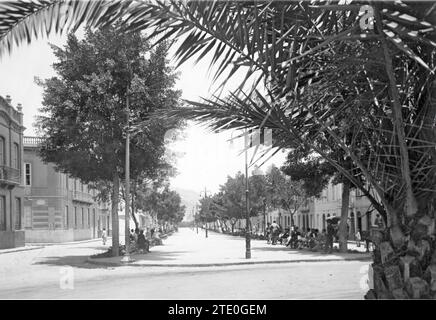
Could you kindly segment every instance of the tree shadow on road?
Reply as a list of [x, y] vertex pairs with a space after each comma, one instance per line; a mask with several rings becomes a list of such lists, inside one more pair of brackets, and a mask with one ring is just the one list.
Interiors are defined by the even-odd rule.
[[103, 266], [92, 264], [87, 261], [89, 255], [77, 255], [75, 256], [50, 257], [38, 258], [40, 259], [32, 264], [36, 265], [42, 265], [61, 266], [65, 266], [65, 267], [69, 266], [77, 268], [92, 269], [108, 269], [114, 267]]

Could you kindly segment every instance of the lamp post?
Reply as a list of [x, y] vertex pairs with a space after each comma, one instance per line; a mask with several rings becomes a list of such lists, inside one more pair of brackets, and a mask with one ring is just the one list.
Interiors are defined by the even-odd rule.
[[246, 239], [246, 251], [245, 255], [246, 259], [250, 259], [251, 257], [251, 246], [250, 241], [249, 224], [250, 220], [249, 203], [249, 193], [248, 172], [248, 158], [247, 149], [249, 145], [248, 143], [249, 139], [248, 140], [247, 130], [245, 130], [245, 181], [246, 179], [245, 183], [246, 191], [245, 189], [246, 199], [246, 235], [245, 233]]
[[134, 261], [130, 258], [130, 236], [129, 238], [130, 230], [130, 223], [129, 225], [130, 219], [130, 140], [129, 123], [130, 119], [129, 98], [129, 89], [127, 86], [126, 97], [126, 116], [127, 120], [126, 131], [126, 145], [125, 168], [125, 251], [125, 255], [121, 261], [124, 262], [130, 262]]
[[263, 201], [263, 232], [265, 235], [266, 227], [266, 199], [264, 196]]

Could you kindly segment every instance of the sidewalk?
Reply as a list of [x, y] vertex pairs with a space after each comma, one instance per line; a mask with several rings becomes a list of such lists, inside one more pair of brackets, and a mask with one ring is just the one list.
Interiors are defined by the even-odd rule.
[[[162, 246], [155, 246], [151, 248], [151, 252], [147, 254], [139, 254], [130, 256], [135, 261], [128, 264], [131, 266], [168, 266], [181, 267], [219, 266], [234, 265], [278, 263], [313, 262], [344, 261], [371, 261], [371, 254], [365, 253], [352, 253], [342, 254], [338, 253], [330, 254], [326, 254], [301, 250], [292, 250], [282, 245], [268, 245], [264, 240], [251, 240], [251, 259], [245, 259], [245, 239], [241, 237], [237, 237], [213, 232], [208, 232], [208, 238], [205, 238], [205, 231], [199, 229], [198, 235], [195, 230], [187, 228], [180, 228], [179, 231], [165, 239]], [[122, 257], [111, 257], [109, 258], [89, 258], [88, 262], [95, 264], [109, 266], [117, 266], [126, 265], [121, 262]], [[350, 249], [355, 249], [352, 245], [350, 245]]]
[[[100, 237], [96, 239], [92, 239], [77, 241], [70, 242], [46, 243], [27, 243], [25, 246], [7, 249], [0, 249], [0, 254], [4, 254], [17, 252], [33, 250], [40, 249], [44, 248], [48, 246], [57, 246], [70, 245], [79, 244], [83, 243], [96, 242], [96, 241], [101, 242], [101, 241]], [[108, 237], [108, 243], [110, 243], [112, 237]]]
[[26, 244], [25, 246], [13, 248], [7, 249], [0, 249], [0, 255], [3, 254], [18, 252], [25, 251], [40, 249], [44, 248], [44, 246], [31, 244], [33, 245], [28, 245]]
[[[96, 241], [100, 242], [103, 240], [100, 238], [95, 238], [93, 239], [81, 240], [77, 241], [67, 242], [62, 242], [44, 243], [31, 243], [31, 245], [40, 246], [46, 246], [65, 245], [71, 245], [85, 243], [92, 242], [96, 242]], [[109, 243], [110, 243], [112, 238], [108, 236], [107, 241]], [[29, 244], [30, 246], [30, 243]]]

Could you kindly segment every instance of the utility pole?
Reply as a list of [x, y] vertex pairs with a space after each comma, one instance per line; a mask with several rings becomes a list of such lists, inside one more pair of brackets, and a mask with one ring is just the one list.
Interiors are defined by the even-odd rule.
[[246, 197], [246, 255], [245, 253], [246, 259], [250, 259], [251, 257], [251, 250], [249, 226], [250, 221], [249, 200], [249, 193], [248, 172], [248, 156], [247, 152], [249, 139], [248, 138], [247, 131], [245, 128], [245, 177], [246, 181], [245, 185], [246, 189], [245, 191]]
[[124, 262], [131, 262], [130, 253], [130, 211], [130, 166], [130, 147], [129, 149], [130, 141], [129, 123], [130, 119], [129, 98], [129, 89], [127, 86], [126, 97], [126, 116], [127, 120], [126, 131], [126, 146], [125, 169], [125, 248], [126, 252], [124, 256], [121, 261]]

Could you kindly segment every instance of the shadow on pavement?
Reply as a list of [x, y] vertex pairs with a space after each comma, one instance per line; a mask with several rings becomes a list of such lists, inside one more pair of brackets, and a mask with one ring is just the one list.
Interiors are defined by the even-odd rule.
[[105, 266], [101, 266], [93, 264], [87, 262], [89, 255], [85, 255], [81, 256], [71, 256], [53, 257], [49, 257], [39, 258], [37, 262], [31, 263], [34, 265], [41, 265], [62, 266], [69, 266], [78, 268], [91, 269], [109, 269], [110, 267]]
[[185, 259], [189, 256], [190, 252], [192, 255], [192, 252], [186, 251], [164, 252], [155, 252], [151, 251], [150, 253], [144, 254], [131, 255], [132, 258], [136, 260], [147, 261], [167, 261], [176, 260], [180, 259], [180, 255], [183, 254]]

